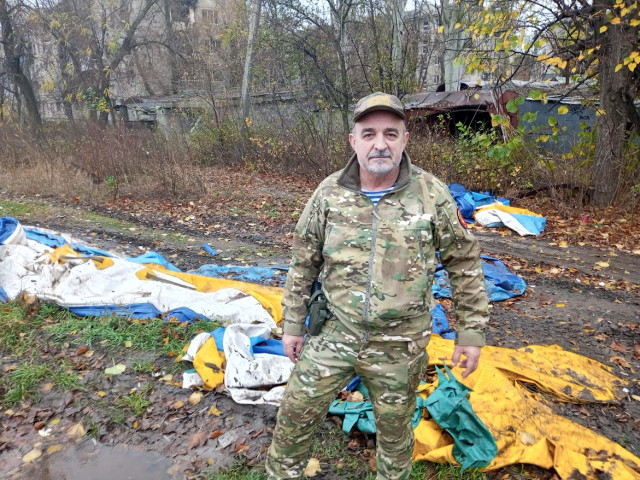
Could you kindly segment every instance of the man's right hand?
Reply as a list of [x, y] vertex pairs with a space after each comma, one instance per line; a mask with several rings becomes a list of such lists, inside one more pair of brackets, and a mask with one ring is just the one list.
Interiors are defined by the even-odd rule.
[[285, 355], [294, 363], [296, 363], [299, 357], [303, 344], [304, 340], [304, 336], [300, 336], [287, 334], [282, 335], [282, 341]]

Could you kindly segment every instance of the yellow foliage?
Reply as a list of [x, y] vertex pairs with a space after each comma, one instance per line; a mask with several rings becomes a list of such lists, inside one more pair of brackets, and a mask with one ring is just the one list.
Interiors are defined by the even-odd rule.
[[562, 115], [569, 113], [567, 112], [569, 111], [567, 106], [565, 105], [563, 105], [558, 108], [558, 113]]
[[620, 24], [621, 22], [621, 21], [620, 17], [615, 17], [611, 20], [611, 24], [616, 25]]
[[607, 29], [607, 26], [602, 26], [599, 31], [600, 33], [604, 33]]

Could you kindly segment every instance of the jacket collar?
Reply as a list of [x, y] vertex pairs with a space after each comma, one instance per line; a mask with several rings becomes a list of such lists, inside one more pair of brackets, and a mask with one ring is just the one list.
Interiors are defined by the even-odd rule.
[[[360, 180], [360, 167], [355, 152], [349, 160], [336, 182], [341, 186], [350, 190], [357, 191], [361, 191]], [[400, 164], [400, 170], [396, 185], [393, 191], [399, 190], [405, 187], [411, 180], [411, 162], [407, 153], [403, 151]]]

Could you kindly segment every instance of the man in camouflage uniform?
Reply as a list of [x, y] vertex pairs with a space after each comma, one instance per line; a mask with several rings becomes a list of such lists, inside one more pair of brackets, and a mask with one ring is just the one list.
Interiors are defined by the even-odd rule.
[[[299, 478], [309, 458], [315, 427], [325, 418], [330, 404], [351, 379], [358, 375], [368, 389], [373, 408], [377, 434], [377, 479], [407, 479], [410, 473], [414, 440], [411, 418], [416, 405], [415, 390], [427, 361], [425, 349], [431, 333], [431, 310], [434, 305], [431, 289], [438, 258], [448, 272], [453, 292], [457, 334], [452, 364], [461, 363], [464, 377], [475, 370], [485, 338], [484, 327], [488, 318], [488, 305], [477, 240], [466, 229], [446, 185], [432, 175], [413, 165], [404, 149], [409, 135], [406, 130], [404, 109], [397, 97], [377, 92], [361, 99], [354, 110], [354, 129], [348, 138], [355, 152], [344, 169], [327, 177], [314, 192], [297, 224], [294, 236], [293, 255], [283, 297], [285, 353], [296, 365], [281, 403], [266, 466], [269, 480]], [[313, 282], [320, 279], [331, 315], [318, 335], [308, 338], [303, 349], [307, 302]], [[375, 206], [370, 192], [385, 192]]]

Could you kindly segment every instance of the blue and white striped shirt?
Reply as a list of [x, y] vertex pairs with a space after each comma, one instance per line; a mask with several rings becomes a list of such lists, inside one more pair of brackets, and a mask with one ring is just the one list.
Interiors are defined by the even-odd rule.
[[378, 191], [373, 191], [363, 190], [363, 193], [369, 198], [370, 198], [374, 205], [376, 207], [381, 197], [385, 195], [387, 193], [391, 192], [396, 185], [395, 182], [392, 186], [386, 189]]

